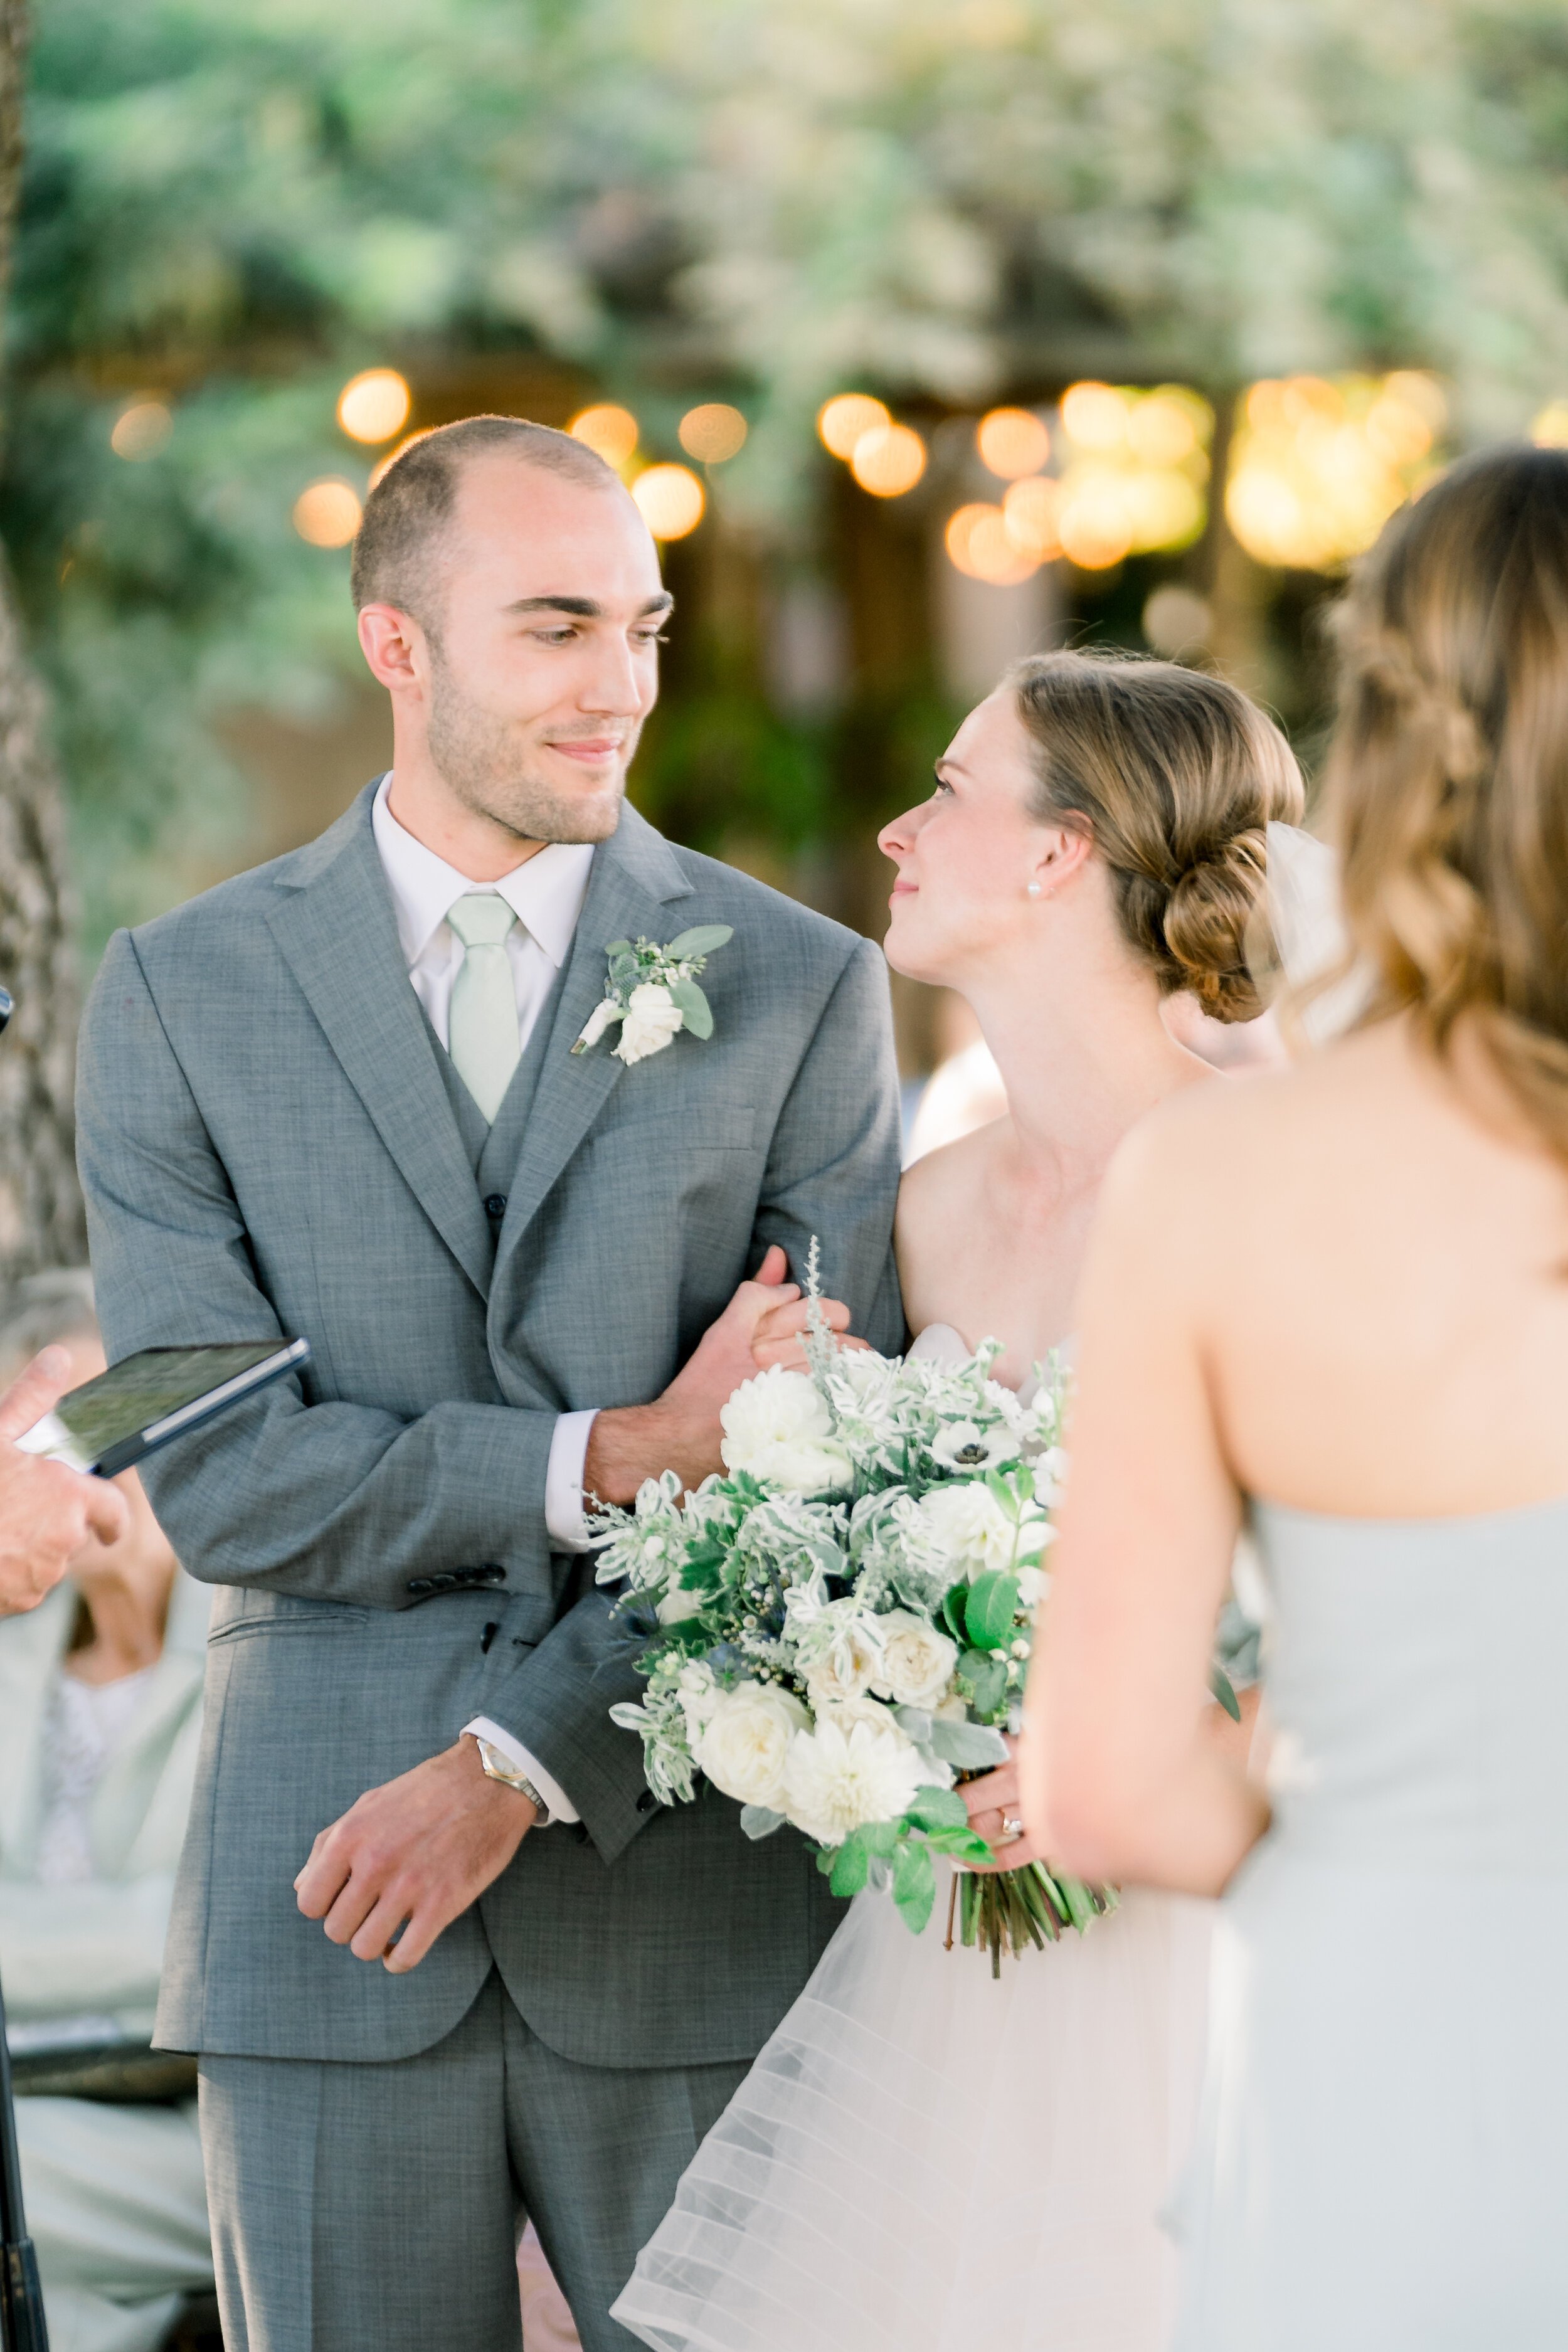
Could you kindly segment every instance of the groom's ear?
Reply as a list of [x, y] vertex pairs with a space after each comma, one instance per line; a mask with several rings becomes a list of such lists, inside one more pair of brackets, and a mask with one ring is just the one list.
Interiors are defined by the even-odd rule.
[[395, 696], [422, 691], [426, 667], [426, 638], [421, 625], [413, 616], [388, 604], [372, 602], [360, 610], [357, 622], [359, 640], [364, 658], [375, 680]]

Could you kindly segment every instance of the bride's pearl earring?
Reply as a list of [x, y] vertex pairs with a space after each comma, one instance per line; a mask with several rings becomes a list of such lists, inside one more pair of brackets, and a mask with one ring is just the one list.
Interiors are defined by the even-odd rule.
[[1036, 898], [1041, 895], [1042, 886], [1038, 881], [1033, 881], [1026, 886], [1026, 895]]

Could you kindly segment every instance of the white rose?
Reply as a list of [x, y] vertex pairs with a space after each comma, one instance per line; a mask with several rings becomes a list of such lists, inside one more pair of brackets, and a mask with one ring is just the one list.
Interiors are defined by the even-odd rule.
[[656, 1615], [659, 1623], [668, 1626], [680, 1622], [699, 1613], [709, 1597], [704, 1591], [676, 1586], [669, 1589], [657, 1604]]
[[763, 1483], [805, 1496], [840, 1490], [851, 1482], [853, 1472], [845, 1451], [834, 1439], [831, 1413], [810, 1377], [775, 1365], [742, 1385], [721, 1409], [721, 1457], [730, 1472], [745, 1472]]
[[893, 1725], [887, 1729], [863, 1721], [844, 1727], [825, 1714], [813, 1732], [802, 1732], [791, 1745], [784, 1774], [783, 1809], [792, 1822], [825, 1845], [835, 1845], [865, 1822], [900, 1818], [927, 1778], [917, 1749]]
[[941, 1486], [929, 1491], [918, 1505], [923, 1532], [939, 1551], [973, 1576], [987, 1570], [1005, 1570], [1013, 1565], [1016, 1530], [994, 1495], [981, 1482]]
[[696, 1760], [715, 1786], [739, 1802], [783, 1811], [783, 1783], [786, 1761], [793, 1741], [810, 1723], [809, 1712], [797, 1697], [775, 1685], [744, 1684], [722, 1696], [695, 1745]]
[[824, 1702], [817, 1711], [816, 1720], [832, 1722], [846, 1733], [857, 1724], [864, 1725], [879, 1737], [886, 1736], [906, 1742], [906, 1736], [898, 1724], [890, 1708], [877, 1698], [863, 1696], [840, 1701]]
[[895, 1609], [877, 1621], [883, 1645], [881, 1663], [870, 1684], [871, 1689], [895, 1704], [931, 1708], [944, 1695], [958, 1655], [955, 1643], [913, 1612]]
[[828, 1706], [860, 1697], [870, 1688], [882, 1665], [880, 1626], [884, 1621], [861, 1612], [852, 1601], [829, 1604], [808, 1637], [804, 1661], [808, 1691], [814, 1706]]
[[615, 1055], [629, 1066], [666, 1047], [684, 1024], [684, 1015], [662, 983], [644, 982], [632, 991]]

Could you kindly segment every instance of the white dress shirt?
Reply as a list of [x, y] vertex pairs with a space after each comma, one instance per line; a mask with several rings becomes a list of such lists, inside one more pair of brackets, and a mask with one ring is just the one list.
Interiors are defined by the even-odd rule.
[[[449, 908], [462, 896], [491, 889], [511, 908], [518, 919], [504, 940], [517, 998], [520, 1049], [524, 1051], [554, 979], [569, 955], [588, 884], [594, 854], [593, 845], [551, 844], [492, 885], [475, 884], [402, 827], [389, 807], [391, 772], [382, 779], [373, 807], [373, 834], [392, 898], [399, 938], [413, 986], [443, 1047], [447, 1046], [451, 987], [467, 951], [446, 919]], [[547, 1469], [544, 1519], [552, 1540], [562, 1550], [584, 1550], [588, 1543], [583, 1500], [584, 1466], [594, 1410], [563, 1413], [556, 1422]], [[463, 1728], [490, 1741], [534, 1782], [555, 1821], [576, 1822], [580, 1816], [562, 1789], [511, 1734], [482, 1717]]]

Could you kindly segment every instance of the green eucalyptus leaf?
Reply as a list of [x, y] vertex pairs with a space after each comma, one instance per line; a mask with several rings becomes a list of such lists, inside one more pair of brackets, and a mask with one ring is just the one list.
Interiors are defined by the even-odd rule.
[[631, 940], [621, 939], [607, 944], [605, 950], [607, 957], [613, 959], [622, 956], [631, 957], [635, 953]]
[[1018, 1577], [1008, 1572], [991, 1570], [975, 1580], [969, 1591], [966, 1613], [966, 1626], [970, 1643], [978, 1650], [995, 1651], [1005, 1648], [1013, 1638], [1019, 1591]]
[[982, 1717], [994, 1714], [1003, 1702], [1006, 1693], [1007, 1660], [1001, 1654], [972, 1650], [964, 1654], [961, 1673], [970, 1687], [972, 1706]]
[[867, 1883], [869, 1858], [867, 1846], [861, 1832], [858, 1831], [850, 1833], [837, 1849], [830, 1867], [829, 1881], [832, 1893], [840, 1898], [849, 1898], [860, 1892]]
[[1007, 1761], [1008, 1750], [999, 1730], [986, 1725], [954, 1722], [938, 1717], [931, 1721], [929, 1743], [938, 1756], [957, 1769], [973, 1770], [988, 1769]]
[[711, 1037], [714, 1024], [711, 1012], [704, 992], [693, 980], [675, 978], [665, 982], [668, 994], [682, 1014], [687, 1030], [700, 1040]]
[[929, 1847], [921, 1842], [904, 1842], [898, 1847], [893, 1864], [893, 1898], [909, 1929], [917, 1934], [923, 1930], [931, 1916], [935, 1892], [935, 1872]]
[[967, 1824], [968, 1815], [964, 1801], [959, 1791], [927, 1786], [917, 1790], [903, 1817], [910, 1825], [925, 1831], [962, 1828]]
[[733, 935], [732, 928], [725, 925], [709, 925], [691, 928], [668, 943], [662, 952], [671, 961], [686, 961], [709, 956], [728, 943]]
[[1210, 1687], [1214, 1696], [1234, 1721], [1240, 1724], [1241, 1713], [1236, 1692], [1228, 1677], [1221, 1667], [1216, 1664], [1210, 1668]]

